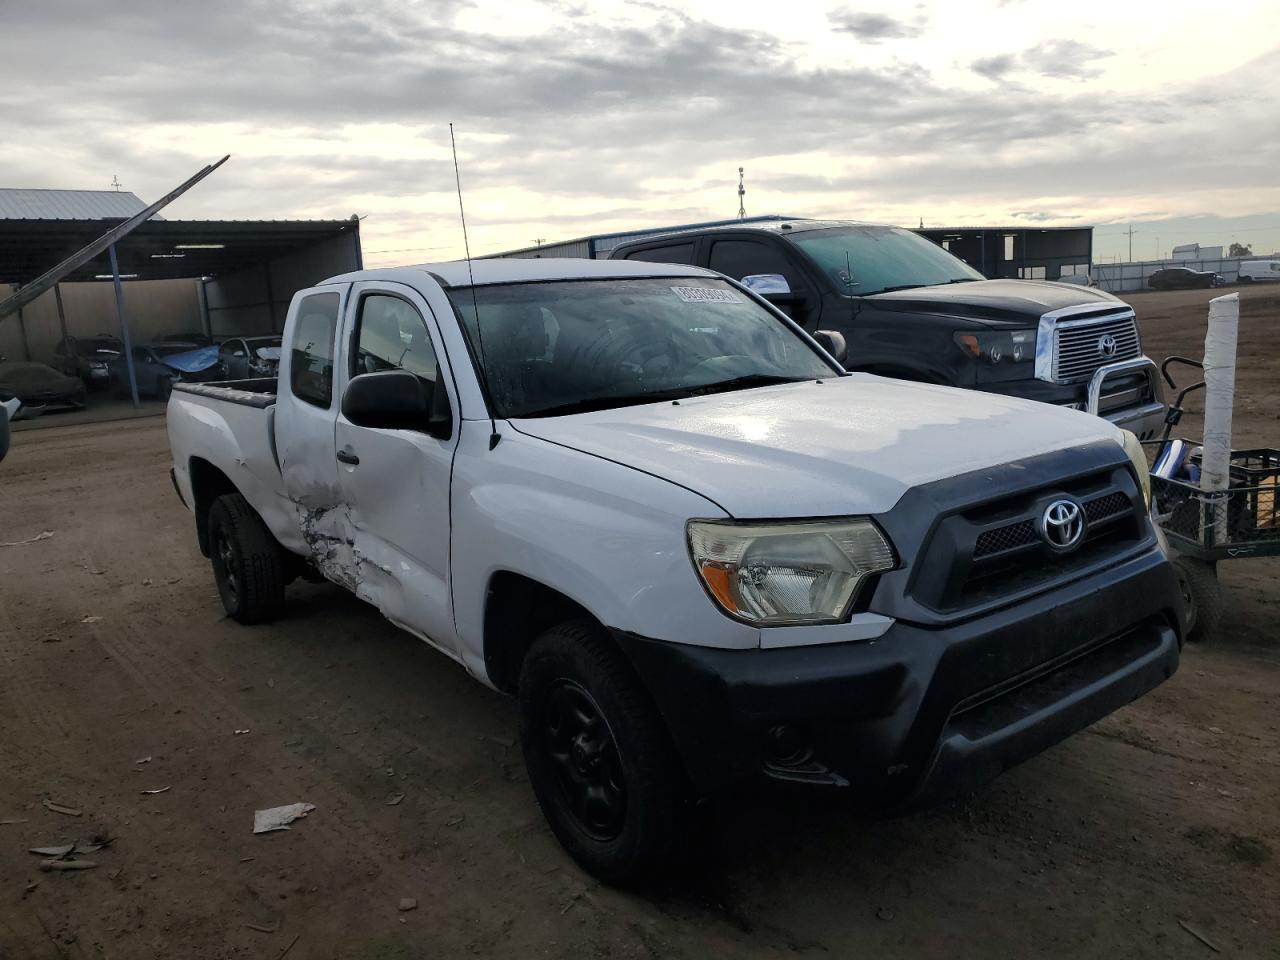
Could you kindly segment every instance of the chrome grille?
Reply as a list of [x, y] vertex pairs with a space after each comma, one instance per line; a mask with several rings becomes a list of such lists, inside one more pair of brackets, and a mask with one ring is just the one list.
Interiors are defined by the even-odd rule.
[[[1106, 364], [1140, 357], [1141, 350], [1136, 321], [1132, 314], [1100, 318], [1095, 321], [1058, 327], [1055, 332], [1053, 379], [1062, 382], [1086, 380], [1100, 367]], [[1100, 340], [1107, 336], [1114, 337], [1116, 348], [1112, 355], [1105, 355], [1099, 351]]]

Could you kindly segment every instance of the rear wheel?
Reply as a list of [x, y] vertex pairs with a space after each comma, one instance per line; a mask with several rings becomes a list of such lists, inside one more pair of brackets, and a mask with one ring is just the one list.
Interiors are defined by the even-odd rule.
[[215, 581], [227, 615], [244, 625], [268, 621], [279, 612], [284, 600], [284, 565], [281, 549], [259, 516], [241, 494], [227, 494], [216, 499], [210, 508], [208, 522], [208, 540]]
[[561, 844], [589, 872], [611, 883], [642, 882], [676, 861], [686, 845], [691, 810], [689, 788], [662, 721], [619, 652], [596, 623], [584, 620], [552, 627], [535, 641], [523, 663], [518, 689], [523, 750], [530, 780], [540, 807]]
[[1201, 642], [1213, 639], [1217, 633], [1222, 613], [1221, 589], [1214, 564], [1188, 557], [1179, 556], [1174, 559], [1187, 618], [1187, 640], [1191, 642]]

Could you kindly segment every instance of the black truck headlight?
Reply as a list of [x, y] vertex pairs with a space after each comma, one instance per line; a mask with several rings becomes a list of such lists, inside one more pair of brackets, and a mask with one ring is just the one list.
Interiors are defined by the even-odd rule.
[[1036, 331], [1032, 329], [1027, 330], [978, 332], [959, 332], [953, 335], [954, 341], [962, 350], [973, 358], [993, 365], [1003, 362], [1022, 362], [1034, 359], [1036, 338]]
[[862, 585], [871, 576], [896, 566], [892, 547], [880, 529], [868, 518], [779, 522], [690, 521], [687, 529], [693, 564], [709, 594], [724, 611], [735, 618], [760, 626], [835, 623], [846, 619]]

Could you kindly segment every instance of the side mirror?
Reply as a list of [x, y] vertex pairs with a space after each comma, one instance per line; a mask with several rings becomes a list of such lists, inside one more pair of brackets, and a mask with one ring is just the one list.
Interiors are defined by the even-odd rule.
[[788, 282], [782, 274], [761, 274], [742, 277], [743, 285], [765, 298], [774, 295], [788, 295], [792, 292]]
[[341, 412], [350, 422], [358, 426], [382, 429], [401, 429], [422, 431], [441, 439], [449, 439], [452, 431], [452, 416], [447, 393], [441, 385], [428, 382], [407, 371], [391, 370], [357, 375], [350, 381], [342, 398]]
[[838, 362], [843, 366], [847, 360], [848, 350], [846, 339], [842, 334], [836, 331], [824, 330], [819, 330], [812, 333], [813, 339]]

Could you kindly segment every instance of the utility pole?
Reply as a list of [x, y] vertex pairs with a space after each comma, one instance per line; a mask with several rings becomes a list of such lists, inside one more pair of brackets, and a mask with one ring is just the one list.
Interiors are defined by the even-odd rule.
[[1132, 247], [1134, 231], [1132, 224], [1130, 224], [1127, 232], [1129, 240], [1129, 253], [1128, 258], [1129, 262], [1133, 262], [1133, 252]]
[[739, 179], [738, 190], [739, 202], [738, 219], [743, 220], [746, 218], [745, 204], [744, 168], [739, 166]]

